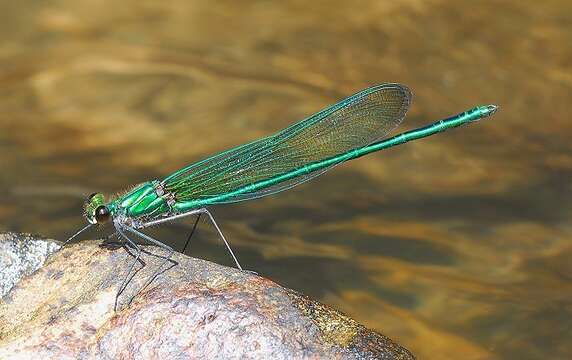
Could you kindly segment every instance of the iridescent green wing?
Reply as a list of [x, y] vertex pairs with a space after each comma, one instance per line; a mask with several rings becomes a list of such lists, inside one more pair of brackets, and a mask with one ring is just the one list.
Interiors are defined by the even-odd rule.
[[[174, 194], [178, 202], [208, 200], [236, 190], [248, 185], [299, 169], [309, 164], [341, 154], [370, 144], [381, 139], [402, 121], [410, 105], [411, 94], [408, 88], [399, 84], [383, 84], [363, 90], [273, 135], [229, 150], [188, 166], [174, 173], [163, 180], [166, 189]], [[225, 203], [252, 199], [285, 190], [317, 176], [331, 168], [335, 164], [253, 192], [242, 193], [225, 199]]]

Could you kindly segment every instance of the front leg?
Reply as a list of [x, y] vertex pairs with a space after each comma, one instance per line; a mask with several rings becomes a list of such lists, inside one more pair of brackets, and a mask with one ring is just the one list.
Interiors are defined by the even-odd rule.
[[135, 250], [134, 260], [129, 265], [127, 273], [122, 281], [118, 290], [116, 294], [114, 305], [114, 311], [117, 311], [118, 304], [118, 300], [120, 296], [125, 290], [128, 284], [133, 277], [138, 272], [132, 273], [137, 262], [141, 262], [141, 263], [144, 268], [145, 264], [140, 258], [142, 252], [141, 248], [124, 233], [121, 228], [120, 224], [114, 224], [119, 235], [126, 241], [125, 246], [127, 252], [132, 255], [129, 251], [130, 247]]

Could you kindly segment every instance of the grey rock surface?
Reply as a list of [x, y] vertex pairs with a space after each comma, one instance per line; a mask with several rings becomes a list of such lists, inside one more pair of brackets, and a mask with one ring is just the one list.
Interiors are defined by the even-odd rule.
[[[113, 311], [117, 289], [132, 258], [124, 249], [111, 250], [100, 247], [97, 241], [87, 241], [64, 248], [51, 256], [43, 267], [20, 282], [0, 303], [0, 359], [46, 359], [330, 359], [414, 359], [409, 351], [379, 333], [369, 330], [343, 314], [260, 276], [178, 254], [173, 257], [178, 264], [163, 272], [128, 305], [131, 296], [135, 295], [160, 263], [160, 258], [144, 255], [145, 266], [138, 264], [138, 271], [120, 298], [120, 311]], [[147, 251], [158, 254], [158, 248], [146, 247]]]
[[53, 240], [45, 239], [41, 239], [40, 237], [28, 234], [6, 233], [0, 233], [0, 298], [7, 294], [18, 281], [23, 277], [32, 273], [42, 266], [49, 255], [57, 251], [60, 247], [59, 243]]

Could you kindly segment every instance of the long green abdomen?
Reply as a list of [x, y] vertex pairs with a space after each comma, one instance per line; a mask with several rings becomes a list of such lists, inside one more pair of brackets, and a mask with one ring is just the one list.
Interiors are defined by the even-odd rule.
[[337, 164], [366, 155], [367, 154], [405, 143], [414, 140], [429, 136], [456, 127], [467, 124], [491, 115], [496, 111], [497, 107], [493, 105], [480, 106], [446, 119], [441, 120], [425, 127], [406, 132], [385, 140], [381, 141], [321, 160], [313, 162], [293, 170], [279, 174], [275, 176], [243, 186], [234, 190], [222, 193], [215, 196], [209, 195], [208, 197], [187, 201], [176, 202], [172, 208], [177, 212], [184, 212], [193, 209], [215, 204], [226, 203], [242, 195], [258, 192], [262, 190], [290, 180], [316, 172], [322, 169], [327, 169]]

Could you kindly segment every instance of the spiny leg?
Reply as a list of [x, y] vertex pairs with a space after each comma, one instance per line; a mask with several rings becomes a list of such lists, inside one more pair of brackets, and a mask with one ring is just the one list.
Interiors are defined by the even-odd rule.
[[119, 234], [126, 240], [126, 250], [129, 254], [129, 247], [131, 247], [135, 250], [136, 254], [133, 260], [129, 266], [127, 273], [124, 278], [116, 294], [114, 306], [114, 311], [117, 311], [118, 300], [121, 295], [125, 290], [128, 284], [135, 274], [136, 272], [131, 275], [135, 266], [136, 262], [141, 262], [144, 267], [145, 265], [144, 261], [140, 260], [142, 249], [133, 241], [120, 229], [120, 225], [115, 225], [116, 229]]
[[200, 210], [207, 215], [218, 233], [220, 237], [226, 246], [228, 251], [232, 257], [238, 269], [243, 270], [228, 242], [224, 236], [221, 230], [208, 209], [204, 208]]
[[89, 228], [93, 226], [93, 224], [88, 224], [81, 229], [68, 238], [61, 246], [62, 249], [68, 243], [80, 234], [82, 233]]
[[[122, 240], [119, 234], [116, 229], [116, 231], [110, 234], [105, 237], [99, 247], [103, 247], [107, 249], [114, 250], [118, 249], [125, 246], [125, 242], [123, 241]], [[116, 240], [112, 240], [115, 236]]]
[[208, 215], [210, 220], [213, 224], [219, 235], [219, 236], [223, 241], [236, 264], [238, 269], [243, 270], [238, 261], [229, 244], [213, 217], [211, 213], [205, 208], [198, 209], [192, 210], [188, 212], [161, 218], [144, 223], [142, 227], [145, 228], [151, 226], [158, 225], [166, 222], [170, 222], [182, 218], [196, 214], [200, 214], [204, 213]]
[[128, 226], [124, 226], [124, 229], [155, 245], [160, 247], [168, 252], [168, 255], [165, 256], [151, 253], [143, 250], [145, 252], [156, 257], [162, 258], [163, 260], [152, 275], [148, 279], [144, 284], [137, 292], [137, 293], [130, 298], [127, 304], [131, 304], [132, 300], [142, 291], [162, 272], [161, 270], [166, 262], [171, 262], [173, 265], [163, 271], [166, 271], [179, 263], [171, 259], [174, 251], [171, 247], [166, 245], [159, 241], [133, 228]]
[[199, 213], [196, 219], [192, 229], [182, 250], [181, 253], [184, 254], [191, 239], [196, 230], [200, 219], [202, 214], [200, 213]]

